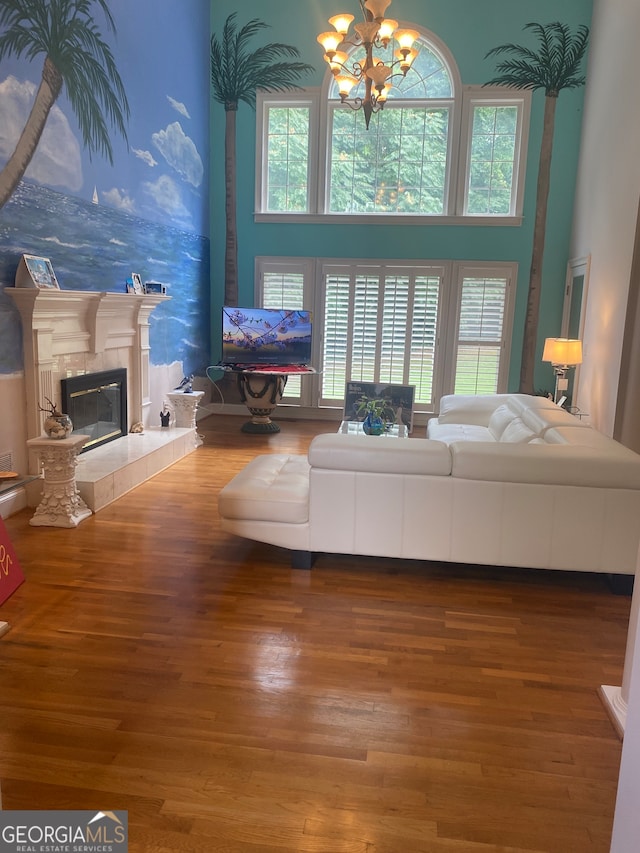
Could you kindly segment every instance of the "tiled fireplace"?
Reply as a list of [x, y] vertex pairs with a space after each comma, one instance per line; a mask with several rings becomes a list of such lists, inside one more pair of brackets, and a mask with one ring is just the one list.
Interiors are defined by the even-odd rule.
[[[13, 298], [22, 318], [27, 408], [27, 439], [40, 437], [43, 432], [43, 407], [47, 398], [60, 406], [62, 401], [62, 380], [122, 369], [126, 371], [126, 408], [128, 421], [125, 435], [82, 454], [78, 463], [77, 482], [81, 497], [94, 512], [193, 450], [199, 443], [195, 429], [174, 427], [166, 430], [152, 425], [150, 379], [149, 317], [156, 306], [170, 297], [165, 295], [51, 290], [32, 288], [5, 288]], [[29, 468], [32, 474], [39, 473], [39, 460], [34, 452], [29, 459]], [[128, 433], [133, 423], [142, 423], [143, 433]]]

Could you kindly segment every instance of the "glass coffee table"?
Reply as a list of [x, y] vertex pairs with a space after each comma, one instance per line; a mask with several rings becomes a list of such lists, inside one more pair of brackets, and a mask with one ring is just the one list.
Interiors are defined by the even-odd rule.
[[[409, 437], [407, 426], [404, 424], [392, 424], [381, 435], [375, 437], [405, 438]], [[338, 433], [365, 435], [361, 421], [349, 421], [343, 420], [340, 425]]]

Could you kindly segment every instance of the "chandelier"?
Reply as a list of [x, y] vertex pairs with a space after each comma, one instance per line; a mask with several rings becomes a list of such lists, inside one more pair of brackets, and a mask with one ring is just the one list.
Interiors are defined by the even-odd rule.
[[[419, 33], [409, 29], [398, 29], [398, 21], [383, 17], [392, 0], [359, 0], [364, 20], [354, 25], [354, 34], [349, 37], [349, 28], [354, 19], [352, 14], [338, 14], [329, 19], [329, 24], [335, 29], [318, 35], [317, 40], [325, 50], [324, 56], [334, 76], [342, 102], [355, 110], [363, 109], [367, 129], [372, 114], [382, 109], [387, 99], [392, 78], [406, 75], [418, 53], [412, 45], [419, 37]], [[365, 57], [348, 66], [349, 58], [347, 52], [337, 49], [347, 45], [364, 47]], [[386, 50], [393, 37], [399, 46], [394, 59], [386, 62], [378, 56], [374, 55], [374, 51]], [[365, 90], [364, 95], [349, 99], [352, 89], [363, 82]]]

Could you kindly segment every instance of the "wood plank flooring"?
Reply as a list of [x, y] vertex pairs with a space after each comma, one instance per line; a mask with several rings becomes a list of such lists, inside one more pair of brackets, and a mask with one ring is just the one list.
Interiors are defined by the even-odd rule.
[[282, 421], [279, 435], [255, 436], [239, 432], [244, 418], [214, 415], [199, 424], [203, 447], [72, 530], [29, 527], [30, 509], [5, 520], [28, 580], [0, 610], [12, 628], [0, 641], [0, 777], [4, 809], [128, 809], [131, 853], [576, 853], [606, 853], [609, 847], [621, 746], [597, 694], [600, 683], [621, 683], [630, 599], [612, 595], [601, 576], [321, 555], [311, 572], [292, 571], [286, 551], [221, 533], [216, 512], [218, 491], [256, 452], [305, 452], [312, 435], [335, 430], [335, 423]]

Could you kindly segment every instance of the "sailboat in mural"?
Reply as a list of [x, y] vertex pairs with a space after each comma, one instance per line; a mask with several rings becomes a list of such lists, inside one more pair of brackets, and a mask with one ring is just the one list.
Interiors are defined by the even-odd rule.
[[31, 111], [13, 152], [0, 174], [0, 208], [7, 202], [22, 179], [35, 153], [50, 112], [64, 87], [77, 119], [84, 145], [90, 152], [104, 155], [113, 166], [113, 152], [105, 116], [109, 118], [116, 130], [127, 140], [126, 124], [130, 114], [126, 93], [109, 46], [103, 39], [89, 8], [98, 4], [106, 17], [108, 28], [115, 34], [115, 24], [106, 0], [72, 0], [49, 7], [49, 14], [33, 15], [33, 3], [28, 0], [2, 0], [0, 7], [0, 60], [13, 56], [26, 55], [31, 58], [44, 53], [42, 76]]
[[94, 188], [92, 198], [92, 203], [97, 205], [98, 203], [99, 205], [99, 198], [97, 190], [97, 188], [94, 184]]

